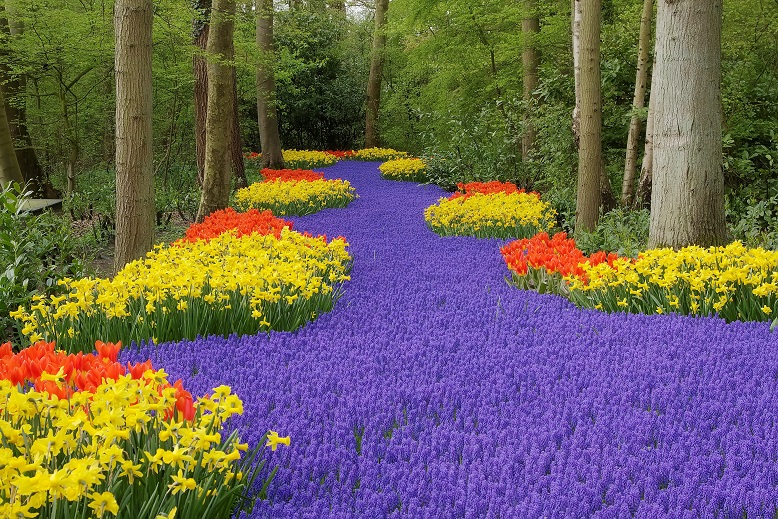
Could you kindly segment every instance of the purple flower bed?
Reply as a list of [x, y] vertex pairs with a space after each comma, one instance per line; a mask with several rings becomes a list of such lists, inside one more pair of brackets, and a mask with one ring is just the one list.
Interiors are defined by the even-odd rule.
[[507, 272], [496, 240], [439, 237], [426, 228], [422, 210], [444, 194], [435, 187], [381, 180], [376, 163], [340, 162], [327, 173], [351, 181], [360, 197], [345, 209], [330, 209], [294, 221], [296, 230], [347, 236], [354, 259], [353, 275], [335, 309], [296, 332], [167, 344], [124, 354], [124, 360], [151, 358], [196, 395], [220, 384], [231, 385], [244, 401], [246, 411], [239, 423], [243, 438], [253, 443], [269, 428], [291, 437], [291, 447], [265, 453], [280, 468], [266, 500], [257, 503], [252, 518], [371, 517], [660, 517], [772, 517], [778, 505], [778, 342], [765, 323], [726, 324], [720, 319], [609, 314], [577, 309], [562, 298], [515, 290], [504, 283]]

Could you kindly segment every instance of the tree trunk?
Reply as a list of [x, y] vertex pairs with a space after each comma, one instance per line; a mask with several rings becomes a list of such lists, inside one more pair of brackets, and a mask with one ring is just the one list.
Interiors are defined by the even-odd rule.
[[375, 23], [371, 56], [371, 61], [367, 89], [367, 97], [365, 139], [365, 148], [375, 147], [379, 145], [378, 126], [380, 104], [381, 84], [384, 60], [384, 51], [386, 44], [386, 36], [385, 29], [389, 0], [375, 0]]
[[631, 118], [628, 135], [624, 174], [622, 186], [621, 205], [627, 207], [632, 204], [634, 193], [634, 188], [637, 165], [638, 147], [641, 130], [641, 118], [637, 111], [645, 106], [645, 99], [651, 29], [653, 12], [653, 0], [644, 0], [643, 11], [641, 17], [638, 50], [638, 57], [633, 104], [634, 113]]
[[522, 159], [527, 160], [534, 147], [536, 138], [536, 132], [531, 114], [531, 110], [537, 98], [533, 94], [538, 84], [538, 68], [540, 57], [535, 45], [534, 38], [539, 31], [539, 20], [535, 8], [535, 0], [525, 0], [524, 5], [526, 12], [522, 22], [522, 34], [524, 38], [524, 45], [522, 54], [523, 72], [523, 98], [525, 103], [524, 130], [522, 137]]
[[154, 228], [154, 202], [152, 156], [152, 20], [153, 6], [151, 0], [117, 0], [114, 12], [115, 36], [116, 114], [116, 238], [115, 267], [117, 271], [130, 261], [140, 258], [152, 248]]
[[722, 152], [721, 73], [722, 0], [660, 0], [657, 21], [656, 54], [657, 77], [652, 89], [655, 104], [652, 206], [649, 234], [649, 246], [678, 248], [693, 244], [704, 246], [725, 244], [727, 236], [724, 214], [724, 185]]
[[571, 9], [572, 52], [573, 60], [575, 106], [572, 115], [572, 129], [575, 147], [578, 151], [580, 143], [580, 78], [581, 74], [580, 53], [580, 35], [581, 13], [582, 5], [581, 0], [572, 0]]
[[198, 184], [202, 186], [203, 181], [205, 160], [207, 97], [207, 64], [204, 55], [208, 41], [211, 6], [211, 0], [198, 0], [194, 6], [199, 15], [193, 20], [193, 27], [194, 43], [197, 48], [193, 56], [194, 88], [195, 138], [197, 173]]
[[[640, 178], [635, 196], [633, 202], [633, 208], [637, 209], [650, 208], [653, 176], [653, 145], [654, 123], [654, 103], [655, 96], [652, 92], [650, 96], [646, 130], [645, 145]], [[652, 74], [652, 86], [656, 80], [656, 71], [654, 67]]]
[[240, 124], [238, 108], [237, 83], [236, 68], [231, 66], [231, 86], [230, 90], [231, 94], [233, 108], [231, 118], [231, 156], [232, 174], [236, 181], [236, 188], [242, 188], [248, 186], [243, 155], [243, 147], [240, 128]]
[[257, 69], [257, 93], [258, 125], [262, 157], [261, 156], [261, 168], [283, 169], [284, 163], [278, 125], [278, 117], [275, 99], [276, 94], [274, 72], [273, 4], [273, 0], [259, 0], [257, 20], [257, 44], [261, 54]]
[[[38, 196], [45, 198], [56, 198], [60, 195], [51, 184], [39, 162], [31, 140], [27, 126], [26, 109], [26, 83], [27, 79], [25, 74], [12, 74], [9, 67], [7, 51], [3, 51], [4, 55], [0, 67], [0, 79], [5, 96], [5, 110], [11, 136], [20, 170], [25, 181], [30, 189]], [[20, 37], [23, 33], [23, 24], [3, 17], [0, 21], [0, 31], [8, 37]], [[5, 11], [0, 7], [0, 12]]]
[[235, 0], [213, 0], [207, 50], [208, 63], [207, 68], [208, 86], [207, 99], [205, 166], [201, 198], [197, 218], [199, 222], [214, 211], [227, 207], [229, 203], [231, 167], [232, 163], [233, 119], [234, 102], [233, 95], [233, 34], [235, 6]]
[[[16, 182], [23, 186], [24, 181], [14, 149], [7, 117], [5, 110], [0, 109], [0, 183], [3, 187], [12, 182]], [[1, 88], [0, 91], [0, 106], [5, 105], [5, 99]]]
[[580, 31], [580, 139], [578, 181], [576, 209], [576, 231], [591, 231], [596, 227], [599, 215], [599, 210], [602, 199], [601, 192], [601, 182], [603, 175], [603, 162], [601, 138], [602, 120], [601, 116], [600, 69], [600, 0], [580, 0], [582, 5]]

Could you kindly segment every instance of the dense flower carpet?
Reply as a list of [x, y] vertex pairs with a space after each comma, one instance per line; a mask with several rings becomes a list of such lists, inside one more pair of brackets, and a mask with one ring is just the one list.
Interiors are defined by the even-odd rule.
[[561, 297], [518, 290], [505, 282], [509, 272], [499, 250], [503, 240], [437, 236], [424, 223], [424, 209], [446, 194], [436, 187], [381, 179], [378, 163], [342, 162], [328, 169], [328, 175], [350, 181], [360, 196], [348, 206], [293, 219], [296, 230], [347, 238], [354, 261], [350, 279], [332, 311], [294, 332], [272, 332], [238, 338], [213, 338], [122, 350], [121, 362], [150, 360], [198, 395], [225, 384], [243, 399], [245, 412], [235, 423], [244, 441], [254, 444], [271, 428], [291, 437], [290, 447], [267, 453], [268, 467], [280, 466], [265, 499], [257, 502], [251, 518], [442, 517], [773, 517], [778, 503], [778, 341], [767, 323], [725, 323], [724, 319], [611, 313], [579, 309]]

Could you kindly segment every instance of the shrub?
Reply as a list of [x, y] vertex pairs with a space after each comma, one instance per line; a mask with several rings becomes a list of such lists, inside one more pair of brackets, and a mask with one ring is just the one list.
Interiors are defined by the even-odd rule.
[[14, 320], [8, 315], [20, 305], [27, 303], [32, 295], [46, 296], [61, 293], [59, 281], [67, 277], [81, 277], [89, 272], [88, 266], [92, 257], [93, 241], [88, 235], [80, 237], [75, 234], [68, 220], [49, 211], [36, 215], [24, 211], [22, 205], [27, 195], [19, 195], [19, 186], [8, 186], [0, 190], [0, 277], [0, 338], [14, 339]]
[[600, 219], [596, 228], [593, 232], [576, 232], [576, 244], [585, 254], [592, 254], [598, 251], [613, 252], [621, 256], [636, 257], [639, 252], [646, 249], [648, 241], [650, 214], [648, 210], [630, 211], [618, 208], [603, 215]]

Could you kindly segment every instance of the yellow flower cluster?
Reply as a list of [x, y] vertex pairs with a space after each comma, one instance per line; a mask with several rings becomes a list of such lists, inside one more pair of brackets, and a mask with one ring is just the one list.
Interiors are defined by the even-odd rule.
[[166, 417], [168, 410], [176, 404], [176, 389], [167, 385], [167, 376], [163, 370], [147, 370], [139, 380], [128, 375], [103, 383], [92, 393], [81, 391], [73, 393], [68, 400], [59, 399], [45, 392], [25, 391], [5, 380], [0, 383], [0, 517], [74, 517], [90, 510], [94, 517], [112, 516], [138, 517], [142, 507], [152, 507], [144, 514], [175, 514], [175, 506], [184, 498], [206, 504], [223, 500], [227, 493], [243, 493], [244, 470], [252, 470], [241, 459], [241, 451], [247, 450], [247, 445], [238, 443], [237, 432], [223, 439], [220, 430], [226, 419], [243, 412], [242, 401], [225, 386], [215, 388], [213, 396], [199, 399], [195, 404], [196, 412], [193, 422]]
[[370, 161], [387, 161], [400, 158], [404, 158], [409, 155], [405, 152], [399, 151], [389, 148], [380, 148], [375, 147], [371, 148], [366, 148], [357, 151], [350, 157], [355, 160]]
[[463, 235], [480, 237], [515, 238], [527, 238], [541, 232], [550, 230], [554, 225], [556, 212], [547, 202], [541, 200], [537, 194], [520, 192], [508, 193], [499, 192], [490, 194], [475, 193], [471, 195], [439, 200], [438, 204], [430, 206], [425, 210], [425, 219], [432, 230], [443, 236]]
[[285, 167], [289, 169], [310, 169], [316, 167], [324, 167], [333, 165], [337, 162], [337, 158], [333, 155], [322, 151], [296, 150], [282, 150]]
[[416, 158], [400, 158], [384, 162], [379, 168], [384, 178], [394, 180], [422, 182], [426, 180], [426, 165], [422, 159]]
[[20, 307], [12, 316], [22, 323], [22, 332], [33, 343], [41, 339], [56, 340], [61, 348], [71, 352], [92, 350], [94, 336], [127, 344], [153, 338], [156, 342], [214, 334], [222, 335], [256, 333], [259, 329], [292, 330], [324, 311], [328, 311], [338, 295], [335, 286], [349, 279], [350, 257], [342, 237], [327, 243], [323, 237], [311, 237], [283, 228], [280, 237], [254, 234], [238, 238], [231, 231], [207, 241], [183, 242], [167, 246], [158, 246], [143, 259], [127, 264], [113, 279], [91, 278], [62, 280], [64, 295], [45, 298], [37, 297], [29, 308]]
[[769, 251], [761, 248], [749, 249], [740, 242], [734, 242], [724, 247], [703, 248], [692, 245], [677, 251], [664, 248], [645, 251], [635, 260], [620, 258], [611, 266], [604, 262], [594, 267], [583, 263], [585, 277], [568, 277], [571, 299], [581, 306], [593, 307], [607, 311], [622, 311], [640, 313], [667, 313], [672, 312], [689, 315], [719, 315], [728, 321], [741, 320], [767, 321], [774, 318], [778, 310], [778, 251]]
[[279, 180], [258, 182], [237, 191], [235, 197], [235, 203], [238, 208], [244, 210], [255, 208], [259, 210], [271, 210], [276, 216], [312, 214], [328, 207], [346, 207], [355, 197], [355, 190], [347, 180], [322, 180], [311, 181], [283, 181]]

